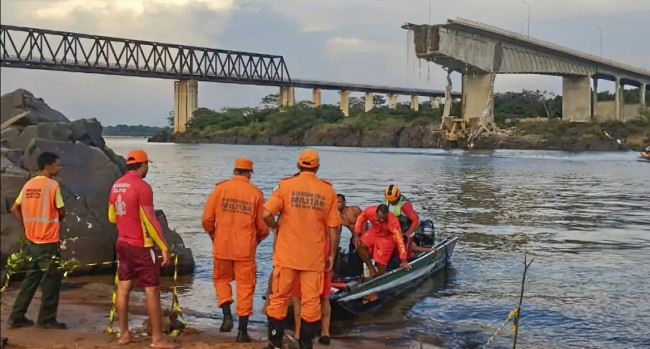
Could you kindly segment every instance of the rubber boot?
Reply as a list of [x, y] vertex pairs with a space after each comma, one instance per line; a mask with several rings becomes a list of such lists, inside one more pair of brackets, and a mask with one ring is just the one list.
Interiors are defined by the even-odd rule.
[[248, 316], [244, 316], [246, 317], [239, 317], [239, 325], [238, 323], [239, 329], [238, 334], [236, 340], [236, 342], [241, 343], [251, 342], [252, 340], [247, 331], [248, 324], [248, 320], [249, 320]]
[[319, 330], [319, 321], [313, 322], [308, 322], [303, 319], [301, 319], [300, 339], [299, 340], [300, 349], [313, 349], [313, 342], [316, 335]]
[[284, 327], [285, 319], [277, 320], [267, 316], [268, 320], [268, 329], [269, 345], [264, 349], [278, 349], [282, 348], [282, 343], [284, 336]]
[[226, 303], [222, 305], [223, 319], [223, 320], [222, 324], [220, 328], [220, 332], [229, 332], [233, 329], [234, 325], [233, 323], [233, 319], [230, 306], [231, 306], [231, 303]]

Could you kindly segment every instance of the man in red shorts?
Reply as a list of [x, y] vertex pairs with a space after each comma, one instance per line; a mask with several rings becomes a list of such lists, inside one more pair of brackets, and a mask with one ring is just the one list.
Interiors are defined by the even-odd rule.
[[[330, 345], [330, 334], [329, 332], [331, 316], [331, 307], [329, 298], [331, 294], [332, 274], [331, 270], [324, 273], [323, 288], [321, 294], [321, 335], [318, 342], [325, 345]], [[294, 280], [293, 293], [293, 308], [295, 327], [294, 338], [299, 341], [301, 319], [300, 312], [301, 297], [300, 286], [300, 279]], [[330, 250], [330, 245], [328, 239], [325, 239], [325, 259], [329, 258]]]
[[[359, 254], [368, 268], [370, 273], [370, 279], [383, 274], [394, 250], [397, 246], [397, 251], [401, 262], [400, 266], [410, 270], [411, 266], [407, 261], [407, 252], [405, 247], [399, 222], [396, 216], [388, 210], [388, 206], [384, 204], [376, 206], [371, 206], [365, 209], [357, 220], [355, 227], [355, 243], [358, 247]], [[363, 230], [367, 221], [370, 221], [371, 226], [364, 234]], [[370, 253], [372, 253], [372, 258], [377, 266], [377, 270], [371, 263]]]
[[162, 252], [163, 266], [169, 264], [170, 256], [167, 245], [163, 237], [161, 227], [154, 212], [152, 187], [142, 179], [147, 176], [149, 159], [146, 153], [141, 150], [133, 150], [126, 156], [127, 172], [113, 184], [110, 192], [108, 217], [110, 222], [117, 225], [118, 235], [116, 249], [118, 260], [118, 272], [117, 307], [120, 329], [119, 344], [127, 344], [132, 342], [128, 324], [128, 307], [129, 295], [133, 285], [133, 279], [137, 279], [138, 284], [145, 289], [147, 308], [151, 325], [152, 343], [151, 348], [173, 348], [177, 345], [164, 339], [162, 334], [161, 320], [160, 290], [159, 285], [160, 271], [155, 262], [156, 258], [152, 247], [154, 242]]

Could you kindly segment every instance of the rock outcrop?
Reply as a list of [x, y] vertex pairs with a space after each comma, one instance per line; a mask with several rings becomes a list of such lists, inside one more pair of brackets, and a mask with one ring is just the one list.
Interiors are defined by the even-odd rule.
[[[61, 248], [63, 257], [83, 264], [100, 263], [114, 260], [117, 232], [114, 225], [108, 222], [107, 205], [110, 188], [114, 181], [126, 171], [125, 159], [107, 147], [102, 136], [102, 125], [95, 119], [83, 119], [71, 121], [25, 90], [17, 90], [2, 97], [1, 166], [2, 185], [0, 193], [1, 235], [0, 257], [3, 265], [10, 254], [19, 249], [19, 237], [24, 235], [23, 227], [11, 216], [10, 209], [25, 182], [38, 171], [37, 158], [42, 151], [50, 151], [58, 154], [61, 167], [59, 175], [55, 178], [61, 185], [66, 212], [61, 229]], [[164, 232], [165, 238], [173, 251], [179, 254], [179, 273], [191, 273], [195, 267], [191, 250], [186, 248], [181, 237], [169, 228], [163, 211], [156, 211]], [[87, 273], [112, 268], [108, 266], [81, 267], [77, 273]], [[171, 272], [170, 267], [162, 272]]]

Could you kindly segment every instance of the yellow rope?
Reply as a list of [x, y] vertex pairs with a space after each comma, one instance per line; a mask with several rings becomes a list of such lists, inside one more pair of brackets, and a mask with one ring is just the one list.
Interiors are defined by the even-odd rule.
[[[508, 316], [506, 319], [497, 330], [489, 339], [487, 343], [484, 345], [483, 349], [486, 349], [496, 337], [503, 329], [506, 325], [509, 322], [516, 317], [520, 310], [519, 306], [509, 312]], [[513, 325], [513, 334], [516, 328], [514, 324]]]

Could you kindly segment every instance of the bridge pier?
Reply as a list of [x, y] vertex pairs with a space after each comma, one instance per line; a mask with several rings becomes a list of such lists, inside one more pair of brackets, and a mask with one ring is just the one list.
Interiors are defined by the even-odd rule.
[[343, 90], [339, 92], [340, 98], [340, 109], [345, 117], [349, 117], [349, 91], [348, 91]]
[[594, 77], [592, 78], [593, 82], [592, 94], [591, 103], [591, 119], [594, 121], [597, 115], [598, 95], [598, 78]]
[[646, 108], [646, 95], [647, 85], [646, 83], [642, 83], [640, 89], [640, 104], [642, 108]]
[[[490, 110], [486, 110], [489, 106], [489, 102], [492, 98], [492, 73], [482, 73], [474, 75], [463, 74], [462, 79], [462, 95], [461, 114], [463, 120], [468, 121], [472, 118], [477, 118], [487, 111], [486, 115], [485, 122], [489, 124], [494, 122], [494, 116]], [[445, 105], [451, 105], [451, 101], [446, 101]]]
[[398, 95], [396, 94], [388, 94], [388, 105], [389, 109], [396, 109], [397, 107], [397, 99]]
[[624, 99], [622, 85], [621, 81], [619, 77], [615, 77], [615, 120], [621, 120], [621, 119], [623, 115], [622, 110], [624, 103]]
[[373, 109], [374, 105], [373, 102], [373, 98], [374, 96], [372, 92], [366, 92], [365, 95], [365, 112], [368, 112]]
[[562, 113], [562, 118], [564, 121], [579, 122], [587, 122], [591, 121], [592, 109], [590, 78], [589, 76], [565, 76], [563, 80]]
[[293, 106], [295, 102], [295, 97], [294, 93], [295, 89], [292, 87], [286, 87], [282, 86], [284, 87], [280, 87], [280, 105], [283, 107]]
[[320, 106], [321, 104], [321, 89], [317, 88], [314, 88], [312, 91], [312, 102], [314, 106]]
[[410, 108], [412, 111], [418, 111], [419, 109], [419, 97], [416, 95], [411, 95], [411, 99]]
[[431, 97], [430, 100], [432, 109], [439, 109], [440, 107], [440, 97]]
[[174, 133], [182, 133], [186, 132], [188, 123], [192, 117], [194, 111], [198, 109], [198, 81], [194, 80], [180, 80], [174, 82]]

